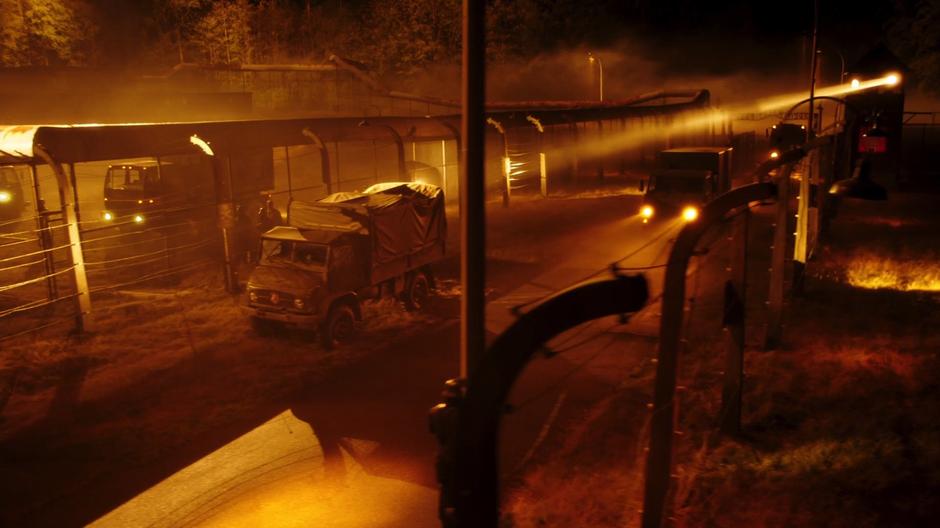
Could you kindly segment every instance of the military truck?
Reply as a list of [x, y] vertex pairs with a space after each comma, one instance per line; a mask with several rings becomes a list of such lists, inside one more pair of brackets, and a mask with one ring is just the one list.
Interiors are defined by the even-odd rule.
[[403, 300], [408, 309], [417, 310], [425, 307], [434, 283], [430, 265], [445, 256], [446, 225], [443, 191], [431, 184], [394, 182], [374, 185], [362, 192], [335, 193], [317, 202], [292, 202], [288, 208], [288, 225], [275, 227], [262, 235], [259, 263], [248, 279], [246, 297], [243, 307], [255, 330], [262, 335], [270, 334], [280, 325], [286, 324], [316, 330], [324, 347], [328, 349], [338, 346], [353, 335], [356, 321], [362, 320], [361, 302], [393, 295]]
[[640, 213], [644, 223], [655, 217], [662, 218], [670, 218], [678, 216], [687, 221], [696, 220], [701, 205], [731, 188], [732, 149], [728, 147], [685, 147], [665, 150], [659, 153], [658, 168], [652, 171], [649, 179], [643, 187], [645, 191]]

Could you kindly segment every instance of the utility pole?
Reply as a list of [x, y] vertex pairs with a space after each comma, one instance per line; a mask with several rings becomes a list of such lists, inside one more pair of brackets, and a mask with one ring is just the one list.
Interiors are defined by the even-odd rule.
[[[801, 294], [803, 290], [806, 263], [808, 256], [808, 243], [810, 223], [810, 177], [815, 173], [813, 160], [818, 159], [811, 155], [805, 158], [801, 175], [799, 191], [799, 200], [796, 227], [796, 239], [794, 249], [793, 289], [795, 294]], [[814, 0], [813, 30], [810, 84], [810, 93], [808, 101], [808, 111], [806, 135], [806, 143], [810, 142], [815, 136], [814, 105], [816, 74], [818, 59], [817, 41], [818, 37], [818, 0]]]
[[485, 284], [485, 202], [484, 198], [485, 96], [485, 0], [463, 0], [462, 97], [462, 147], [460, 183], [461, 272], [461, 331], [460, 376], [467, 379], [481, 358], [484, 350], [485, 322], [484, 288]]

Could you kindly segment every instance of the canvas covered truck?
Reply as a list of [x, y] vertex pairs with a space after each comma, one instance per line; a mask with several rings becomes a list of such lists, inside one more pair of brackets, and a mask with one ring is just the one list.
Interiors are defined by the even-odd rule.
[[673, 218], [680, 217], [686, 221], [695, 220], [702, 205], [731, 188], [732, 149], [728, 147], [685, 147], [662, 151], [659, 155], [657, 168], [651, 172], [649, 179], [644, 186], [645, 191], [640, 213], [644, 223], [653, 218]]
[[446, 224], [443, 192], [437, 186], [412, 182], [377, 184], [360, 193], [336, 193], [316, 202], [291, 202], [288, 213], [289, 225], [274, 227], [262, 235], [259, 263], [249, 276], [243, 308], [256, 331], [266, 335], [279, 325], [287, 324], [316, 330], [324, 347], [333, 348], [352, 336], [356, 322], [362, 318], [361, 302], [393, 295], [403, 300], [407, 308], [417, 311], [426, 305], [434, 283], [430, 265], [445, 256]]

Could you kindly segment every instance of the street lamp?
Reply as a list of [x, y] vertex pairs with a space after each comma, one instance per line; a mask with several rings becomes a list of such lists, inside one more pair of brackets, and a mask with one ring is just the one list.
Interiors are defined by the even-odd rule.
[[590, 51], [588, 54], [589, 63], [593, 65], [596, 62], [598, 66], [599, 76], [599, 100], [602, 101], [604, 100], [603, 77], [603, 67], [602, 62], [599, 57], [594, 56]]

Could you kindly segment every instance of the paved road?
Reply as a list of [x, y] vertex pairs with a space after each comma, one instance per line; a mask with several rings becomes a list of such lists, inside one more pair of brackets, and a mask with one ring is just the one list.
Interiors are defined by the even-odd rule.
[[[156, 526], [186, 525], [211, 526], [437, 526], [433, 460], [436, 447], [426, 428], [428, 408], [438, 399], [442, 381], [455, 375], [458, 321], [449, 316], [431, 329], [396, 343], [393, 348], [334, 372], [328, 381], [304, 390], [282, 414], [184, 469], [97, 521], [94, 526], [125, 526], [129, 523]], [[535, 360], [510, 396], [519, 409], [504, 421], [503, 474], [510, 479], [523, 464], [533, 459], [557, 424], [565, 422], [617, 385], [623, 372], [649, 360], [653, 341], [639, 336], [654, 335], [657, 315], [653, 306], [624, 326], [615, 320], [596, 321], [563, 337], [556, 344], [566, 352], [551, 360]], [[565, 255], [535, 274], [520, 273], [504, 263], [494, 263], [490, 283], [500, 294], [487, 305], [487, 330], [494, 335], [504, 330], [515, 318], [508, 309], [517, 304], [532, 301], [599, 271], [618, 259], [623, 267], [643, 267], [663, 261], [671, 238], [679, 230], [676, 222], [646, 225], [628, 214], [614, 220], [601, 222], [557, 240]], [[658, 295], [661, 269], [648, 270], [652, 297]], [[453, 315], [454, 306], [442, 308]]]
[[[436, 323], [381, 343], [364, 343], [374, 349], [332, 369], [322, 382], [288, 390], [230, 425], [196, 438], [166, 455], [161, 463], [128, 461], [127, 468], [109, 460], [93, 488], [83, 487], [95, 477], [73, 478], [56, 475], [36, 478], [36, 485], [48, 484], [55, 508], [25, 508], [36, 526], [56, 526], [95, 521], [95, 526], [436, 526], [436, 485], [432, 467], [436, 446], [427, 429], [427, 411], [439, 398], [443, 381], [456, 375], [459, 326], [457, 298], [452, 295], [438, 303]], [[603, 271], [615, 260], [623, 267], [640, 268], [663, 262], [679, 223], [642, 224], [632, 213], [638, 209], [638, 199], [629, 197], [513, 204], [513, 215], [494, 214], [489, 235], [488, 275], [489, 297], [487, 328], [492, 336], [504, 330], [514, 318], [509, 309]], [[519, 475], [519, 469], [549, 454], [555, 435], [593, 403], [613, 391], [631, 373], [648, 365], [654, 349], [659, 309], [653, 305], [622, 325], [615, 319], [595, 321], [561, 336], [550, 345], [563, 353], [551, 359], [533, 360], [509, 398], [516, 410], [503, 420], [503, 476], [510, 480]], [[151, 405], [159, 416], [162, 398], [179, 407], [186, 397], [203, 397], [199, 388], [175, 389], [180, 380], [206, 379], [206, 385], [216, 384], [233, 362], [243, 369], [253, 355], [269, 353], [263, 340], [251, 340], [235, 351], [206, 351], [191, 364], [173, 366], [143, 387], [130, 387], [122, 393], [132, 409]], [[86, 406], [72, 428], [85, 421], [107, 432], [106, 417], [94, 417], [117, 403]], [[210, 393], [208, 403], [192, 406], [200, 412], [221, 413], [225, 395]], [[662, 269], [647, 269], [652, 298], [659, 294]], [[63, 464], [99, 472], [92, 460]], [[175, 408], [167, 412], [190, 415], [195, 411]], [[454, 260], [443, 273], [455, 276]], [[17, 444], [18, 453], [31, 452], [28, 446]], [[232, 385], [232, 393], [253, 388]], [[590, 221], [572, 221], [588, 212]], [[291, 346], [289, 340], [271, 347]]]

